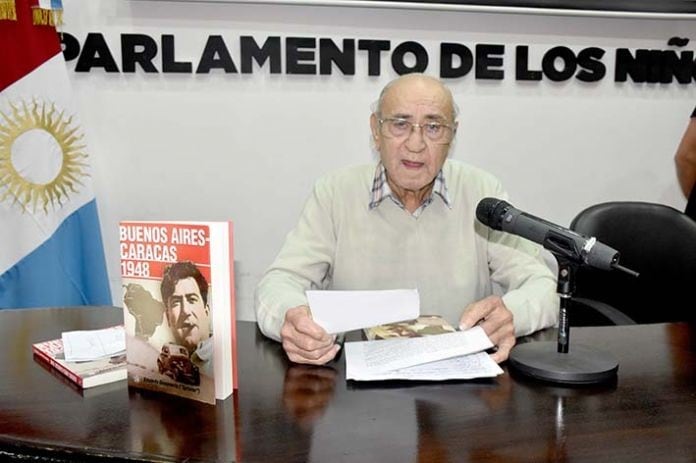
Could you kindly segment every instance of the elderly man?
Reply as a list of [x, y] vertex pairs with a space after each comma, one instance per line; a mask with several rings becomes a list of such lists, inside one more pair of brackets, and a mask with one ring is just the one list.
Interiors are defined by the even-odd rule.
[[[517, 337], [556, 323], [558, 303], [555, 278], [539, 256], [540, 248], [526, 240], [489, 229], [475, 220], [475, 208], [481, 198], [493, 196], [506, 199], [505, 191], [494, 177], [474, 167], [447, 159], [457, 127], [455, 106], [450, 92], [438, 79], [412, 74], [395, 79], [382, 90], [375, 112], [370, 117], [371, 133], [381, 161], [376, 165], [350, 167], [328, 175], [317, 182], [296, 227], [288, 236], [279, 254], [258, 285], [256, 311], [258, 324], [264, 334], [282, 342], [289, 359], [297, 363], [324, 364], [335, 356], [339, 348], [334, 339], [312, 320], [305, 293], [307, 289], [361, 290], [374, 289], [418, 288], [423, 313], [441, 315], [451, 323], [466, 328], [480, 324], [498, 349], [493, 357], [498, 363], [506, 359]], [[494, 287], [502, 287], [503, 297], [493, 295]]]

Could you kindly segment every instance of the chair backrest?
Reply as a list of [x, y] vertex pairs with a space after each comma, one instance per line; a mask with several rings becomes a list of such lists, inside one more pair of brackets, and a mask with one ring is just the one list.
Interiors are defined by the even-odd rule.
[[639, 323], [696, 320], [696, 234], [696, 222], [678, 210], [664, 205], [640, 202], [608, 202], [592, 206], [580, 212], [571, 223], [571, 228], [579, 233], [594, 237], [619, 251], [621, 264], [640, 273], [638, 279], [617, 271], [606, 272], [599, 270], [583, 268], [578, 271], [575, 295], [604, 302], [625, 313]]
[[692, 219], [696, 221], [696, 186], [695, 184], [690, 193], [684, 213]]

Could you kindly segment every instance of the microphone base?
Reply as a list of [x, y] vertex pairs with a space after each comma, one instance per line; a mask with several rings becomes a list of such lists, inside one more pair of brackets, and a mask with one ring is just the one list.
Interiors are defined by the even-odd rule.
[[617, 375], [618, 367], [618, 361], [608, 352], [580, 344], [571, 345], [568, 353], [557, 353], [557, 342], [531, 342], [518, 345], [512, 351], [509, 358], [509, 364], [510, 368], [526, 376], [539, 380], [553, 383], [573, 385], [595, 384], [615, 380]]

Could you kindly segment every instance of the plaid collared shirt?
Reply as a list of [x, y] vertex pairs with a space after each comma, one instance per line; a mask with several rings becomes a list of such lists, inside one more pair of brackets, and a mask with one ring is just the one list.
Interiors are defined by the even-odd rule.
[[[392, 192], [388, 184], [384, 165], [380, 162], [376, 169], [371, 192], [371, 200], [369, 204], [369, 209], [371, 210], [377, 207], [385, 198], [389, 198], [402, 209], [406, 210], [403, 204]], [[447, 207], [451, 209], [451, 204], [443, 172], [441, 169], [435, 178], [431, 193], [423, 202], [412, 214], [417, 219], [423, 211], [433, 200], [436, 194], [440, 196]]]

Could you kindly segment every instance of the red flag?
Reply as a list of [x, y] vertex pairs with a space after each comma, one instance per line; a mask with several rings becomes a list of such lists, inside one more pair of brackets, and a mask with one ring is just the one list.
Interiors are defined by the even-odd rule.
[[61, 51], [60, 41], [55, 28], [50, 26], [34, 26], [32, 18], [32, 7], [37, 5], [37, 0], [16, 0], [16, 21], [0, 20], [0, 92], [12, 83], [24, 76]]

